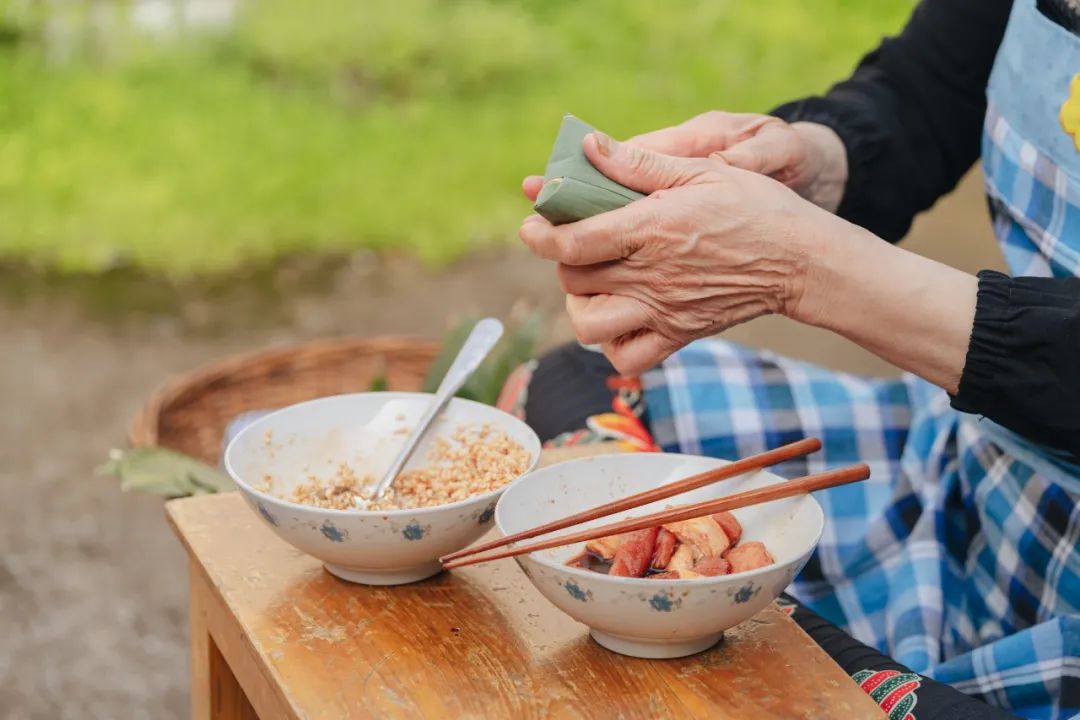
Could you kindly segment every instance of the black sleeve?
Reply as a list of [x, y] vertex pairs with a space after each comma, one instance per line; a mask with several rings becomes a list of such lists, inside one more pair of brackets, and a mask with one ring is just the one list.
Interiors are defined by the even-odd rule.
[[979, 274], [979, 286], [975, 320], [965, 365], [957, 393], [951, 403], [956, 410], [982, 415], [1032, 440], [1069, 453], [1076, 460], [1080, 460], [1080, 278], [1012, 278], [996, 271], [984, 271]]
[[900, 36], [887, 39], [861, 61], [851, 78], [834, 86], [824, 97], [812, 97], [783, 105], [772, 112], [790, 122], [809, 121], [827, 125], [836, 131], [846, 147], [850, 175], [838, 214], [894, 243], [907, 233], [914, 217], [952, 189], [978, 158], [982, 124], [986, 108], [985, 89], [1013, 0], [921, 0]]

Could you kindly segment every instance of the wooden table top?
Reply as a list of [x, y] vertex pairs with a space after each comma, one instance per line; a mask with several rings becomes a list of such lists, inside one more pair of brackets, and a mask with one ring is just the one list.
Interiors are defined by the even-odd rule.
[[878, 707], [789, 617], [773, 606], [734, 629], [713, 649], [688, 658], [652, 661], [619, 656], [591, 641], [585, 628], [547, 603], [510, 559], [466, 568], [408, 586], [368, 587], [343, 582], [326, 572], [318, 561], [282, 542], [247, 507], [237, 492], [170, 501], [166, 514], [191, 557], [193, 572], [200, 572], [226, 608], [227, 624], [216, 631], [239, 637], [258, 671], [248, 675], [271, 687], [243, 689], [264, 698], [284, 716], [309, 718], [384, 717], [437, 718], [654, 718], [708, 717], [714, 720], [804, 718], [817, 720], [885, 717]]

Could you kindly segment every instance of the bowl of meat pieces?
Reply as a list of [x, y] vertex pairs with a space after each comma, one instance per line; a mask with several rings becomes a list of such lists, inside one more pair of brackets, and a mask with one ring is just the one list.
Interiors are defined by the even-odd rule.
[[[616, 653], [645, 658], [674, 658], [701, 652], [718, 643], [726, 630], [752, 617], [777, 598], [805, 565], [821, 536], [824, 520], [822, 510], [813, 496], [802, 495], [737, 510], [517, 556], [516, 561], [538, 590], [563, 612], [587, 627], [595, 642]], [[537, 470], [515, 482], [502, 496], [496, 510], [496, 524], [503, 534], [515, 533], [721, 466], [728, 461], [688, 455], [651, 453], [605, 455], [564, 462]], [[574, 526], [573, 532], [686, 504], [785, 482], [784, 478], [759, 470], [635, 509]], [[541, 540], [571, 531], [567, 530], [535, 538]]]
[[373, 392], [326, 397], [293, 405], [264, 416], [239, 432], [225, 450], [224, 465], [252, 509], [278, 536], [296, 548], [322, 561], [327, 571], [347, 581], [373, 585], [397, 585], [418, 581], [441, 572], [439, 557], [463, 548], [491, 529], [497, 499], [508, 485], [530, 471], [540, 458], [540, 442], [525, 423], [493, 407], [454, 397], [430, 428], [408, 464], [380, 498], [371, 492], [434, 397], [423, 393]]

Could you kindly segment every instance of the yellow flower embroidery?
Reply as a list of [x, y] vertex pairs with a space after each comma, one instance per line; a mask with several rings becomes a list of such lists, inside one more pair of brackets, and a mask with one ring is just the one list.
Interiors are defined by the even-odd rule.
[[1078, 152], [1080, 149], [1080, 72], [1071, 79], [1069, 97], [1062, 105], [1060, 111], [1060, 122], [1066, 133], [1072, 136]]

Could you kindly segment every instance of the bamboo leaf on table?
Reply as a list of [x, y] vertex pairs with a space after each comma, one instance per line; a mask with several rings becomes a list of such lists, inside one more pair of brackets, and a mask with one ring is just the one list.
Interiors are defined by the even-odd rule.
[[119, 479], [122, 490], [146, 492], [167, 497], [181, 497], [230, 491], [236, 487], [226, 473], [201, 461], [168, 449], [151, 447], [111, 451], [109, 460], [97, 469], [97, 475], [110, 475]]

